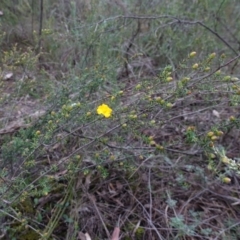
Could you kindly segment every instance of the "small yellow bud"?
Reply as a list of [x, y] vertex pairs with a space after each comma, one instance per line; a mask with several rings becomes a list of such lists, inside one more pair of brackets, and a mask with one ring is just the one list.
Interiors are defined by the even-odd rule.
[[123, 94], [124, 92], [123, 91], [119, 91], [118, 94]]
[[148, 101], [152, 101], [153, 100], [151, 96], [148, 96], [147, 99]]
[[150, 123], [152, 125], [153, 125], [157, 122], [155, 120], [151, 120]]
[[137, 117], [137, 115], [134, 115], [133, 114], [129, 115], [129, 118], [132, 119], [136, 119]]
[[159, 102], [162, 100], [161, 97], [156, 97], [155, 100]]
[[226, 177], [222, 178], [222, 180], [223, 182], [228, 184], [231, 183], [231, 179], [227, 177]]
[[216, 57], [216, 53], [214, 53], [216, 52], [212, 53], [209, 55], [209, 59], [212, 59]]
[[40, 130], [36, 131], [36, 135], [40, 135], [42, 133], [39, 131]]
[[111, 155], [110, 157], [110, 161], [111, 159], [112, 161], [115, 160], [115, 156], [113, 155]]
[[221, 131], [216, 131], [216, 135], [218, 136], [222, 136], [224, 133]]
[[172, 103], [168, 103], [165, 105], [169, 108], [172, 108], [173, 106], [173, 104]]
[[73, 109], [73, 105], [68, 105], [67, 107], [66, 105], [66, 110], [69, 111], [71, 111]]
[[197, 53], [194, 51], [190, 53], [189, 56], [190, 57], [195, 57]]
[[213, 147], [214, 145], [214, 144], [211, 140], [209, 143], [209, 147]]
[[231, 80], [231, 76], [226, 76], [222, 79], [225, 81], [230, 81]]
[[211, 153], [209, 155], [210, 159], [212, 159], [216, 158], [215, 154]]
[[195, 127], [193, 126], [188, 126], [187, 129], [187, 131], [195, 131]]
[[207, 133], [207, 136], [210, 137], [214, 136], [214, 132], [211, 131]]
[[188, 77], [183, 78], [182, 81], [181, 79], [182, 83], [186, 83], [191, 79]]
[[157, 144], [156, 147], [157, 149], [162, 151], [163, 149], [164, 151], [164, 147], [160, 145]]
[[230, 159], [226, 156], [225, 156], [221, 158], [221, 161], [226, 164], [229, 164], [230, 163]]
[[91, 112], [87, 112], [87, 114], [85, 115], [90, 116], [91, 114]]
[[154, 136], [149, 136], [148, 139], [150, 141], [152, 141], [154, 138]]
[[218, 137], [214, 135], [214, 136], [211, 137], [211, 140], [214, 141], [218, 139]]
[[221, 71], [219, 70], [215, 72], [216, 76], [217, 76], [221, 75]]
[[56, 114], [53, 110], [51, 113], [52, 117], [53, 116]]
[[167, 79], [167, 83], [168, 82], [172, 81], [174, 79], [171, 77], [167, 77], [166, 81]]
[[207, 169], [211, 171], [212, 169], [213, 171], [213, 168], [211, 164], [208, 164], [207, 167]]
[[239, 81], [239, 78], [235, 77], [232, 77], [231, 80], [234, 81]]
[[125, 127], [124, 128], [128, 125], [125, 123], [121, 125], [123, 126], [121, 127]]
[[192, 69], [196, 70], [197, 68], [198, 70], [199, 65], [200, 64], [196, 63], [192, 66]]
[[137, 84], [135, 87], [136, 90], [138, 90], [143, 86], [141, 84]]
[[206, 72], [210, 71], [210, 67], [207, 67], [203, 70]]
[[235, 121], [237, 119], [233, 116], [230, 116], [229, 120], [230, 118], [230, 121]]
[[115, 98], [115, 96], [111, 96], [111, 100], [114, 100]]
[[149, 145], [150, 144], [152, 146], [156, 146], [156, 143], [154, 140], [150, 141]]

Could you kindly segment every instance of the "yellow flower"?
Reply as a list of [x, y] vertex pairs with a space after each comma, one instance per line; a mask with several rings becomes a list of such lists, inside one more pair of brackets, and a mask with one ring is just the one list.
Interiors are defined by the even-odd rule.
[[107, 105], [105, 104], [103, 104], [99, 106], [98, 105], [97, 112], [99, 115], [104, 115], [104, 117], [108, 118], [110, 117], [112, 113], [112, 109]]

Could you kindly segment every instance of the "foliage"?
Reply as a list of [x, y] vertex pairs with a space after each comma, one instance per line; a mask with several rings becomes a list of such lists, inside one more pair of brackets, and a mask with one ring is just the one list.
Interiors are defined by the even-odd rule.
[[239, 26], [232, 16], [239, 17], [239, 5], [236, 1], [187, 1], [183, 4], [178, 1], [164, 1], [161, 5], [156, 1], [116, 1], [112, 2], [94, 1], [45, 1], [41, 20], [41, 7], [34, 1], [1, 1], [0, 8], [3, 14], [0, 18], [2, 33], [0, 37], [1, 50], [0, 69], [2, 91], [1, 102], [1, 125], [0, 190], [2, 201], [0, 210], [3, 236], [26, 239], [76, 239], [80, 232], [87, 232], [95, 239], [110, 238], [109, 229], [113, 229], [118, 222], [124, 239], [186, 239], [190, 237], [198, 239], [214, 239], [239, 237], [237, 212], [239, 203], [239, 191], [240, 167], [238, 150], [240, 87], [238, 64]]

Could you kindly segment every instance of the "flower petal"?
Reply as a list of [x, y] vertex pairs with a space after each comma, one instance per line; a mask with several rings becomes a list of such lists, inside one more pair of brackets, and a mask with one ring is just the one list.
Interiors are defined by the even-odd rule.
[[112, 109], [107, 105], [105, 104], [103, 104], [99, 106], [98, 105], [97, 112], [99, 115], [104, 115], [104, 117], [108, 118], [110, 117], [112, 113]]

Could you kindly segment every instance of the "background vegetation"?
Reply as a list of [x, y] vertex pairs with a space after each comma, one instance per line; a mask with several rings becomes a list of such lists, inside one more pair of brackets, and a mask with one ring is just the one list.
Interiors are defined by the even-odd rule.
[[131, 1], [52, 0], [48, 1], [19, 0], [10, 1], [2, 0], [0, 4], [0, 87], [0, 139], [1, 143], [0, 162], [0, 204], [1, 238], [26, 240], [45, 239], [137, 239], [160, 239], [164, 240], [181, 239], [239, 239], [240, 169], [239, 151], [240, 101], [239, 61], [240, 51], [240, 5], [238, 0], [151, 1], [147, 0]]

